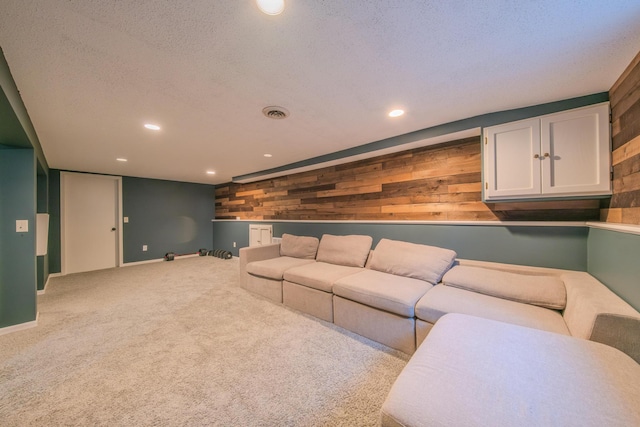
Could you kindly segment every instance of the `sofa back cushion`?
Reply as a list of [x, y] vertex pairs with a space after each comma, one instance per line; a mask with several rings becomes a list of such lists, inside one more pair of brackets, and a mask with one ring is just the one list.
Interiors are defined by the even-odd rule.
[[447, 272], [442, 279], [445, 285], [467, 290], [495, 297], [557, 310], [563, 310], [566, 305], [566, 289], [563, 281], [558, 276], [522, 274], [471, 266], [458, 265]]
[[439, 283], [443, 275], [453, 264], [457, 255], [455, 251], [438, 247], [386, 239], [382, 239], [377, 245], [373, 253], [369, 267], [374, 270], [422, 280], [434, 284]]
[[283, 234], [280, 246], [280, 255], [283, 256], [306, 259], [314, 259], [317, 253], [319, 241], [316, 237], [304, 236], [297, 236], [289, 234]]
[[372, 237], [363, 235], [353, 235], [339, 236], [324, 234], [320, 242], [316, 259], [317, 261], [346, 266], [363, 267], [366, 263], [373, 240]]

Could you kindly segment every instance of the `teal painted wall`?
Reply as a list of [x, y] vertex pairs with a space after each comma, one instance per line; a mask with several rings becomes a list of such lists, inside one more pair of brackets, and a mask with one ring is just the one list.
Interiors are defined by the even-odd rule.
[[60, 170], [50, 169], [48, 177], [48, 192], [49, 196], [48, 205], [48, 211], [50, 216], [49, 221], [49, 240], [47, 258], [50, 273], [61, 273], [61, 251], [60, 194]]
[[[215, 187], [211, 185], [129, 177], [122, 177], [123, 216], [128, 217], [130, 222], [123, 224], [123, 262], [128, 263], [162, 258], [167, 251], [180, 254], [197, 252], [201, 248], [210, 249], [212, 228], [211, 219], [214, 215], [215, 203], [214, 197]], [[60, 170], [50, 169], [48, 190], [49, 196], [48, 208], [50, 217], [48, 257], [48, 270], [52, 273], [61, 273], [60, 188]], [[142, 245], [148, 245], [148, 251], [142, 252]]]
[[[36, 178], [37, 186], [37, 213], [48, 213], [48, 182], [47, 175], [43, 172], [41, 172], [41, 167], [38, 167], [38, 173]], [[49, 275], [48, 256], [37, 256], [37, 290], [43, 290]]]
[[630, 234], [607, 230], [593, 228], [588, 231], [588, 272], [605, 284], [614, 292], [640, 312], [640, 235]]
[[[279, 237], [284, 233], [315, 236], [319, 238], [324, 234], [360, 234], [369, 235], [374, 238], [374, 247], [381, 238], [386, 238], [443, 247], [455, 250], [460, 258], [505, 263], [583, 271], [587, 271], [587, 243], [588, 231], [586, 227], [507, 226], [487, 225], [472, 225], [389, 223], [342, 223], [266, 222], [260, 224], [273, 224], [274, 237]], [[239, 247], [249, 246], [249, 221], [213, 221], [213, 248], [229, 250], [237, 256]], [[237, 242], [237, 247], [233, 248], [233, 241]]]
[[[215, 201], [215, 187], [211, 185], [127, 177], [123, 177], [122, 185], [123, 191], [123, 215], [129, 218], [129, 222], [123, 225], [123, 257], [125, 263], [162, 258], [169, 251], [177, 254], [194, 253], [201, 248], [210, 249], [210, 238], [212, 230], [211, 219], [214, 215]], [[148, 245], [148, 251], [142, 252], [142, 245]]]
[[[35, 229], [36, 199], [36, 159], [33, 149], [5, 149], [0, 151], [0, 317], [0, 328], [36, 320], [36, 282]], [[25, 233], [16, 233], [16, 222], [19, 218], [29, 220], [29, 231]]]

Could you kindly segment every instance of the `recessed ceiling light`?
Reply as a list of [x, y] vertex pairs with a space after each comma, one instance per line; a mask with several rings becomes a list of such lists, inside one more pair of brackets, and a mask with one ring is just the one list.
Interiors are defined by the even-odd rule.
[[143, 126], [146, 128], [152, 130], [160, 130], [160, 126], [154, 124], [150, 124], [148, 123]]
[[120, 162], [127, 162], [128, 160], [124, 158], [117, 158], [116, 160]]
[[271, 158], [272, 156], [272, 154], [264, 154], [264, 157]]
[[404, 110], [398, 109], [394, 110], [390, 111], [389, 114], [388, 113], [389, 117], [398, 117], [403, 115], [404, 114]]
[[269, 15], [277, 15], [283, 12], [285, 5], [284, 0], [256, 0], [257, 5], [262, 12]]
[[214, 171], [210, 170], [209, 169], [206, 173], [210, 175], [214, 175], [217, 173]]

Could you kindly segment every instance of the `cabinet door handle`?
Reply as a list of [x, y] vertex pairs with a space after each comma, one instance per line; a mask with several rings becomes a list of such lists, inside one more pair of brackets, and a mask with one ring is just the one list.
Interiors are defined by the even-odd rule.
[[548, 153], [544, 153], [544, 157], [546, 158], [550, 157], [550, 154]]
[[536, 159], [540, 158], [539, 154], [535, 154], [534, 157], [534, 159]]

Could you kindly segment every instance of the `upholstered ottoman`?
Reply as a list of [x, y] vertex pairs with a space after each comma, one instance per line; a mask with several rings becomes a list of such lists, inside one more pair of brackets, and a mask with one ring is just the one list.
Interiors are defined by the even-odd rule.
[[599, 343], [553, 333], [461, 314], [447, 314], [438, 321], [395, 382], [382, 408], [382, 426], [458, 426], [609, 426], [640, 426], [640, 365], [621, 351]]

